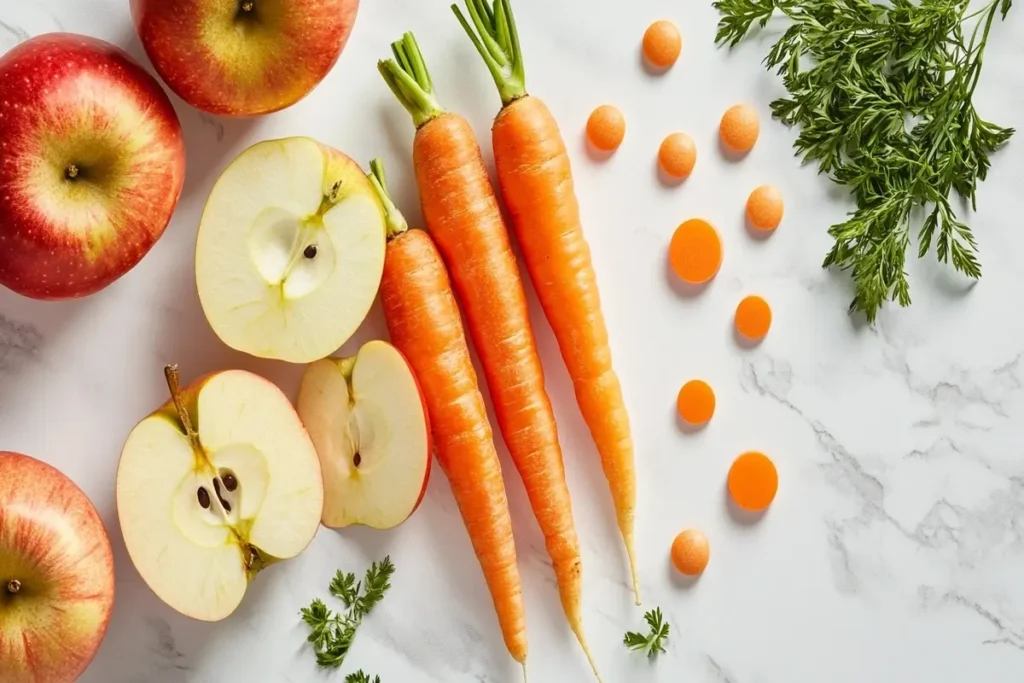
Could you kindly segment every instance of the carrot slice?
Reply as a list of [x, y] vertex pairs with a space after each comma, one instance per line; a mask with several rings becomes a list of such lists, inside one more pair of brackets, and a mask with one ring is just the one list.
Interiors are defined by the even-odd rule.
[[773, 501], [778, 489], [778, 474], [773, 461], [763, 453], [751, 451], [740, 455], [733, 463], [729, 471], [727, 480], [729, 493], [736, 504], [742, 509], [755, 512], [764, 511]]
[[677, 408], [680, 415], [686, 422], [695, 425], [705, 424], [712, 418], [716, 405], [716, 397], [711, 387], [705, 381], [694, 379], [684, 384], [677, 397]]
[[606, 152], [614, 151], [619, 147], [624, 138], [625, 132], [625, 119], [620, 110], [612, 105], [601, 105], [594, 110], [588, 119], [586, 130], [588, 139], [596, 149]]
[[682, 38], [678, 28], [673, 22], [666, 20], [660, 20], [651, 24], [645, 32], [642, 45], [645, 57], [653, 66], [663, 69], [672, 66], [679, 57], [682, 47]]
[[725, 146], [734, 152], [747, 153], [754, 147], [759, 135], [759, 123], [756, 110], [752, 106], [745, 104], [740, 104], [730, 107], [724, 114], [720, 123], [720, 137]]
[[669, 247], [669, 258], [672, 267], [677, 276], [684, 281], [691, 284], [702, 284], [713, 278], [719, 270], [722, 259], [722, 245], [717, 231], [704, 219], [690, 219], [681, 224], [674, 233]]
[[784, 212], [784, 203], [782, 195], [777, 188], [769, 185], [764, 185], [757, 188], [749, 195], [746, 205], [746, 214], [752, 226], [758, 230], [769, 231], [776, 229], [781, 222]]
[[767, 335], [772, 321], [772, 314], [769, 304], [760, 296], [752, 295], [744, 298], [737, 307], [734, 320], [736, 328], [743, 336], [753, 340], [758, 340]]
[[697, 149], [691, 137], [685, 133], [679, 132], [671, 134], [664, 139], [659, 149], [658, 160], [660, 168], [668, 175], [674, 178], [684, 178], [690, 175], [695, 165], [697, 158]]
[[686, 529], [676, 536], [671, 547], [671, 557], [674, 567], [681, 573], [688, 576], [695, 576], [703, 572], [709, 562], [709, 544], [705, 535], [697, 529]]

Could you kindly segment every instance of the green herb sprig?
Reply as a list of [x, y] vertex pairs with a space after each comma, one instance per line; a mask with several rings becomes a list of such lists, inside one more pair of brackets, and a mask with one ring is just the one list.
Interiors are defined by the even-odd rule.
[[[314, 599], [309, 606], [299, 610], [303, 620], [312, 631], [306, 640], [314, 646], [317, 664], [325, 668], [335, 668], [340, 667], [349, 651], [357, 629], [361, 622], [383, 598], [390, 586], [390, 579], [396, 569], [387, 555], [381, 562], [374, 562], [367, 571], [362, 581], [357, 581], [354, 574], [338, 571], [329, 586], [329, 593], [343, 602], [346, 608], [344, 612], [332, 612], [321, 599]], [[346, 683], [364, 683], [362, 679], [356, 678], [351, 681], [346, 677]], [[371, 683], [367, 677], [365, 683]], [[361, 671], [356, 673], [365, 676]]]
[[796, 155], [851, 191], [857, 207], [846, 220], [828, 229], [835, 242], [822, 265], [850, 272], [857, 290], [849, 309], [862, 311], [871, 322], [886, 301], [911, 305], [905, 262], [917, 208], [927, 212], [917, 228], [919, 258], [935, 246], [936, 258], [972, 278], [981, 277], [975, 237], [953, 208], [954, 192], [976, 209], [976, 189], [990, 169], [990, 154], [1009, 140], [1015, 130], [988, 122], [978, 114], [972, 99], [980, 77], [985, 47], [996, 16], [1006, 17], [1012, 0], [994, 0], [972, 12], [969, 0], [891, 0], [885, 4], [863, 0], [718, 0], [712, 4], [721, 14], [715, 43], [732, 47], [744, 39], [754, 24], [764, 28], [777, 10], [791, 22], [764, 59], [764, 65], [780, 74], [789, 95], [770, 103], [774, 118], [801, 130], [795, 144]]
[[670, 625], [663, 618], [660, 607], [645, 613], [644, 617], [649, 627], [649, 632], [645, 634], [638, 632], [627, 632], [624, 637], [623, 643], [632, 651], [646, 651], [649, 658], [666, 651], [663, 646], [669, 635]]
[[348, 674], [345, 678], [345, 683], [381, 683], [380, 677], [376, 676], [372, 679], [360, 669], [352, 674]]

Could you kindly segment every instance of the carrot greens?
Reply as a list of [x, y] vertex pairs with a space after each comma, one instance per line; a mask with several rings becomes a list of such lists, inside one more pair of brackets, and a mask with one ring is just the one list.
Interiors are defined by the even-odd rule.
[[[856, 292], [849, 309], [863, 312], [870, 322], [888, 300], [907, 307], [912, 301], [904, 262], [915, 229], [921, 258], [934, 246], [938, 260], [975, 279], [982, 275], [974, 234], [954, 208], [954, 194], [975, 206], [977, 185], [987, 177], [991, 153], [1008, 141], [1015, 131], [984, 120], [973, 104], [989, 35], [997, 15], [1005, 18], [1012, 0], [993, 0], [976, 10], [970, 0], [893, 0], [883, 3], [866, 0], [718, 0], [712, 4], [721, 14], [715, 43], [732, 47], [743, 41], [755, 23], [763, 29], [777, 12], [787, 19], [788, 27], [763, 60], [766, 67], [779, 73], [789, 94], [771, 103], [773, 115], [787, 125], [801, 128], [795, 143], [796, 154], [851, 191], [857, 206], [846, 220], [829, 228], [835, 243], [822, 264], [852, 273]], [[925, 209], [923, 221], [915, 220], [919, 208]]]

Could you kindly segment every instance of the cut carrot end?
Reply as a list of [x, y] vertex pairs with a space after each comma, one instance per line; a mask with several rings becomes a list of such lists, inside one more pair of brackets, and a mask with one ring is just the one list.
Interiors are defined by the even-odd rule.
[[778, 189], [768, 185], [757, 187], [749, 196], [746, 205], [746, 215], [752, 226], [758, 230], [769, 231], [776, 229], [782, 221], [784, 210], [784, 200]]
[[755, 145], [759, 136], [759, 122], [756, 110], [751, 105], [739, 104], [731, 107], [724, 113], [720, 123], [720, 136], [723, 143], [729, 150], [742, 153], [749, 152]]
[[596, 149], [606, 152], [614, 151], [619, 147], [624, 138], [626, 125], [624, 116], [619, 109], [611, 105], [601, 105], [592, 112], [588, 119], [586, 129], [587, 138]]
[[759, 340], [766, 336], [770, 328], [772, 320], [772, 313], [769, 305], [761, 296], [746, 296], [738, 305], [735, 314], [734, 322], [736, 328], [743, 336], [753, 340]]
[[701, 219], [690, 219], [681, 224], [674, 233], [669, 248], [669, 257], [672, 268], [678, 277], [684, 281], [693, 284], [703, 284], [713, 278], [719, 270], [722, 259], [722, 246], [718, 233], [710, 223]]
[[708, 540], [703, 533], [695, 529], [686, 529], [676, 536], [671, 547], [671, 559], [674, 567], [682, 574], [688, 576], [695, 576], [701, 574], [708, 564], [710, 552]]
[[679, 29], [673, 22], [666, 20], [660, 20], [651, 24], [644, 33], [642, 45], [644, 56], [653, 66], [660, 68], [668, 68], [676, 62], [681, 52], [682, 46], [682, 39]]
[[752, 451], [740, 455], [733, 463], [729, 471], [727, 480], [729, 493], [735, 503], [742, 509], [754, 512], [764, 511], [773, 501], [778, 490], [778, 474], [773, 461], [763, 453]]
[[692, 425], [701, 425], [707, 423], [714, 415], [716, 404], [716, 398], [713, 390], [704, 380], [690, 380], [680, 389], [677, 399], [677, 410], [682, 419]]
[[659, 167], [669, 176], [675, 178], [684, 178], [690, 175], [695, 165], [697, 158], [697, 149], [691, 137], [685, 133], [679, 132], [671, 134], [664, 139], [659, 149], [658, 156]]

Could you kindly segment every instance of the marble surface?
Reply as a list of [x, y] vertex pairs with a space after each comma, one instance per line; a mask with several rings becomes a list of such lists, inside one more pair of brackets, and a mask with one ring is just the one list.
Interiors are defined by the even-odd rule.
[[[549, 102], [568, 139], [619, 372], [635, 429], [638, 473], [638, 547], [646, 609], [660, 605], [673, 627], [667, 653], [654, 663], [623, 649], [623, 631], [641, 626], [597, 456], [577, 412], [549, 330], [530, 295], [561, 433], [583, 555], [585, 620], [605, 681], [741, 683], [1009, 683], [1024, 680], [1024, 322], [1020, 311], [1024, 148], [1016, 138], [996, 159], [971, 220], [980, 241], [985, 276], [974, 287], [928, 259], [911, 263], [913, 307], [883, 311], [874, 327], [847, 315], [849, 280], [818, 267], [830, 243], [825, 229], [850, 207], [847, 197], [791, 155], [792, 132], [768, 118], [767, 104], [782, 86], [758, 64], [768, 44], [757, 40], [731, 54], [713, 48], [716, 14], [708, 1], [516, 0], [531, 91]], [[187, 380], [214, 369], [241, 367], [264, 374], [294, 396], [300, 368], [233, 354], [213, 336], [197, 302], [192, 261], [197, 220], [213, 180], [235, 154], [257, 140], [294, 134], [313, 135], [363, 161], [382, 155], [402, 208], [419, 221], [410, 165], [412, 125], [377, 74], [374, 62], [405, 29], [417, 31], [443, 103], [472, 121], [489, 160], [489, 123], [499, 104], [491, 81], [443, 0], [365, 0], [350, 44], [333, 73], [308, 98], [285, 112], [251, 122], [203, 116], [175, 99], [190, 153], [183, 199], [167, 234], [137, 268], [104, 292], [82, 301], [45, 304], [0, 292], [0, 447], [32, 454], [60, 467], [92, 497], [110, 530], [117, 563], [117, 606], [104, 644], [84, 683], [192, 683], [337, 681], [360, 666], [388, 683], [516, 682], [522, 675], [503, 648], [492, 607], [446, 481], [437, 469], [420, 512], [392, 533], [322, 530], [304, 555], [260, 575], [237, 614], [220, 624], [195, 623], [169, 610], [150, 593], [128, 561], [117, 525], [112, 486], [120, 447], [133, 424], [166, 398], [161, 367], [176, 362]], [[548, 560], [517, 475], [502, 451], [526, 598], [531, 683], [590, 681], [587, 665], [563, 620]], [[397, 566], [393, 591], [363, 626], [343, 672], [318, 672], [297, 610], [324, 590], [336, 568], [358, 571], [389, 552]], [[68, 30], [110, 39], [142, 59], [125, 0], [4, 0], [0, 5], [0, 52], [40, 32]], [[985, 116], [1020, 128], [1024, 103], [1024, 10], [1015, 10], [994, 33], [978, 97]], [[722, 232], [726, 258], [716, 281], [697, 297], [676, 290], [665, 266], [666, 246], [676, 224], [691, 216], [709, 217]], [[723, 480], [734, 455], [759, 448], [775, 457], [782, 481], [775, 505], [758, 521], [738, 519], [727, 508]], [[761, 143], [742, 163], [722, 159], [715, 138], [719, 113], [740, 99], [755, 103], [763, 117]], [[650, 20], [674, 18], [685, 32], [684, 56], [667, 76], [648, 75], [638, 56], [639, 39]], [[608, 161], [590, 159], [581, 138], [586, 115], [601, 102], [619, 103], [630, 121], [624, 147]], [[695, 174], [679, 188], [660, 185], [652, 162], [662, 136], [675, 129], [690, 131], [701, 151]], [[744, 230], [743, 203], [750, 188], [769, 181], [779, 185], [788, 202], [785, 223], [769, 240], [755, 241]], [[731, 313], [741, 295], [765, 294], [777, 314], [771, 334], [759, 348], [743, 349], [732, 340]], [[718, 413], [706, 430], [684, 434], [674, 413], [678, 386], [695, 375], [708, 379], [718, 393]], [[706, 531], [712, 545], [711, 565], [697, 582], [681, 582], [669, 569], [668, 548], [675, 533], [691, 525]], [[377, 308], [345, 351], [386, 333]]]

